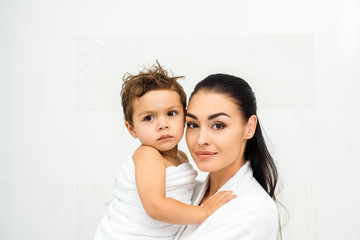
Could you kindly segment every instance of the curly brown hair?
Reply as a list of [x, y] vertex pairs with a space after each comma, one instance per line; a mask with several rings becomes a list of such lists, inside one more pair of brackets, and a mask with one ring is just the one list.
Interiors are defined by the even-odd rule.
[[133, 106], [133, 101], [138, 98], [142, 97], [144, 95], [148, 92], [154, 90], [169, 90], [174, 91], [178, 93], [185, 112], [187, 98], [185, 93], [181, 85], [176, 81], [184, 76], [169, 76], [166, 70], [156, 61], [156, 64], [149, 68], [146, 68], [137, 75], [133, 75], [126, 73], [123, 77], [124, 82], [122, 86], [121, 94], [123, 111], [126, 122], [127, 120], [132, 126]]

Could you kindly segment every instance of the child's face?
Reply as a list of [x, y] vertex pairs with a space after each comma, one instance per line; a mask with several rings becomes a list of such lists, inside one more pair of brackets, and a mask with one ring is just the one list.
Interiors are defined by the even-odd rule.
[[125, 122], [127, 128], [132, 136], [139, 139], [143, 145], [151, 146], [162, 152], [168, 151], [174, 149], [183, 136], [184, 130], [184, 112], [179, 95], [177, 92], [169, 90], [154, 90], [148, 92], [140, 98], [134, 100], [133, 109], [133, 123], [132, 127], [128, 122]]

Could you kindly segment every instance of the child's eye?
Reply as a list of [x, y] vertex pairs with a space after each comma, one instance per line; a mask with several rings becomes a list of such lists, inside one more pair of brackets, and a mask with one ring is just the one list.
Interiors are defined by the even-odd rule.
[[215, 123], [213, 126], [214, 129], [216, 130], [220, 130], [226, 127], [225, 126], [225, 125], [221, 123]]
[[199, 126], [197, 124], [193, 122], [189, 122], [188, 124], [187, 122], [187, 128], [193, 129]]
[[178, 113], [175, 111], [169, 111], [167, 115], [170, 116], [174, 116]]
[[148, 115], [144, 117], [144, 121], [150, 121], [154, 119], [154, 117], [150, 115]]

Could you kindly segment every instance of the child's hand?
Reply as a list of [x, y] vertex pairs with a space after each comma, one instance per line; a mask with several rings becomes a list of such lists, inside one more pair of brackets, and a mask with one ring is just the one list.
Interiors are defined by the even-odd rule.
[[203, 209], [206, 210], [207, 214], [207, 218], [208, 217], [215, 212], [215, 211], [226, 203], [233, 199], [237, 197], [237, 195], [232, 193], [234, 192], [232, 191], [221, 191], [207, 200], [202, 206]]

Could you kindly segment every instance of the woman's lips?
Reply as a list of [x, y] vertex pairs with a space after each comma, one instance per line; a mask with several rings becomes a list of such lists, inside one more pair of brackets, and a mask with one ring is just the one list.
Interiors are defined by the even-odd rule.
[[212, 157], [217, 154], [217, 152], [205, 151], [195, 151], [195, 153], [199, 159], [207, 159]]

